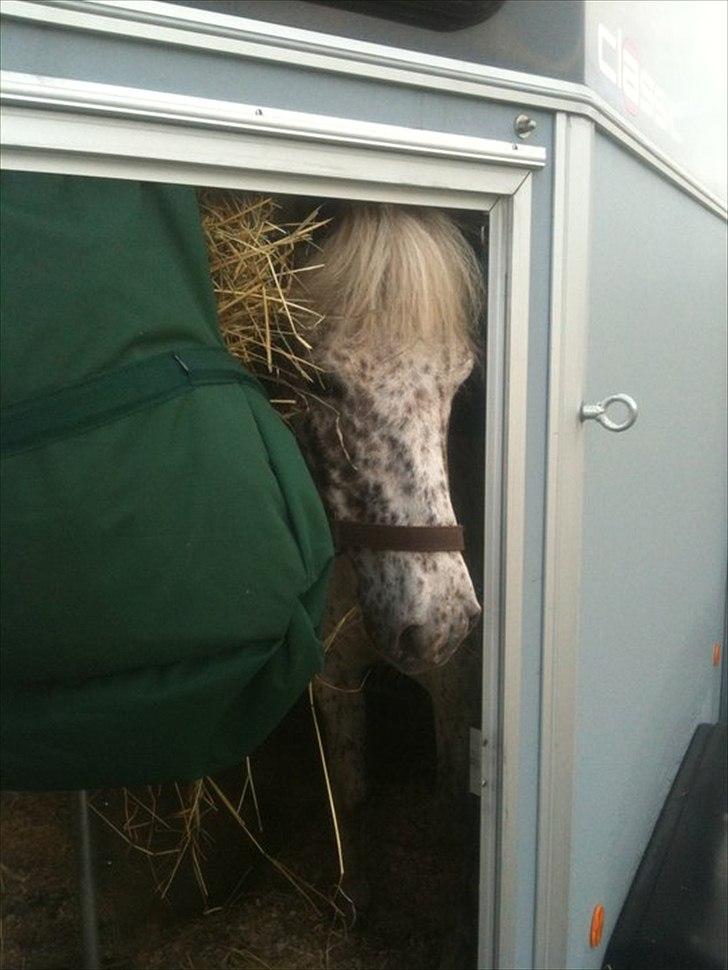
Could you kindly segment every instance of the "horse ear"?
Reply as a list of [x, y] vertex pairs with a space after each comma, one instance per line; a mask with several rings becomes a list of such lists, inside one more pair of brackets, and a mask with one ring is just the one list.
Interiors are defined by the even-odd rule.
[[319, 205], [324, 216], [332, 219], [342, 215], [348, 210], [359, 205], [368, 204], [344, 199], [326, 199], [324, 200], [319, 200]]
[[317, 209], [321, 218], [329, 218], [331, 213], [325, 212], [330, 204], [327, 200], [312, 196], [275, 196], [274, 200], [277, 207], [277, 214], [279, 223], [300, 223]]
[[304, 243], [298, 244], [294, 253], [294, 266], [301, 267], [312, 261], [318, 261], [316, 255], [327, 238], [335, 229], [341, 218], [352, 204], [345, 200], [331, 200], [312, 197], [297, 197], [284, 203], [285, 221], [297, 224], [308, 218], [313, 212], [317, 212], [316, 221], [325, 224], [313, 232], [309, 241]]
[[352, 203], [346, 200], [318, 200], [317, 205], [320, 221], [326, 221], [327, 225], [320, 230], [319, 242], [325, 238], [334, 230], [339, 219], [351, 209]]

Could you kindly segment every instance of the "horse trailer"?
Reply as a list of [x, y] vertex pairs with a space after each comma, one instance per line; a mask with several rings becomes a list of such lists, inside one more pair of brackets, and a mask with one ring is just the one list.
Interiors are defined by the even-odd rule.
[[470, 731], [470, 799], [478, 805], [477, 967], [482, 968], [598, 968], [683, 757], [698, 726], [725, 719], [726, 555], [726, 5], [720, 2], [529, 0], [463, 4], [271, 0], [2, 0], [2, 167], [7, 170], [226, 189], [293, 197], [431, 207], [458, 213], [476, 244], [486, 283], [484, 381], [476, 406], [460, 415], [459, 478], [478, 478], [477, 495], [464, 486], [478, 563], [472, 569], [483, 605], [480, 720]]

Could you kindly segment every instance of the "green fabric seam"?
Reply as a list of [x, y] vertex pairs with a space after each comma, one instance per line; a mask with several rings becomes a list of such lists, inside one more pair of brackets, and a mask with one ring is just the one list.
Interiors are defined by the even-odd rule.
[[85, 380], [62, 390], [11, 405], [3, 409], [0, 415], [0, 457], [7, 458], [44, 445], [94, 429], [202, 386], [237, 383], [252, 387], [267, 400], [267, 395], [256, 379], [245, 371], [225, 349], [189, 347], [153, 357]]

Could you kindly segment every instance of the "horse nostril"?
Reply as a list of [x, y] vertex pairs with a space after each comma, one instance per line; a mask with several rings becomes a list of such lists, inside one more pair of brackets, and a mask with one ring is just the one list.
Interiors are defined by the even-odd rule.
[[397, 640], [397, 645], [404, 654], [413, 655], [420, 655], [426, 646], [425, 627], [418, 625], [410, 625], [402, 631]]
[[468, 621], [467, 634], [469, 635], [475, 628], [482, 614], [482, 609], [478, 604], [473, 608], [468, 609]]

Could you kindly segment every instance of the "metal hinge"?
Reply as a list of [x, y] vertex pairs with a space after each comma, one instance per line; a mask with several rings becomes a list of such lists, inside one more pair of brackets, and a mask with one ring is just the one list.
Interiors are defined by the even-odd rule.
[[488, 784], [485, 774], [485, 751], [488, 743], [487, 739], [483, 739], [481, 730], [471, 727], [469, 734], [469, 792], [480, 797]]

